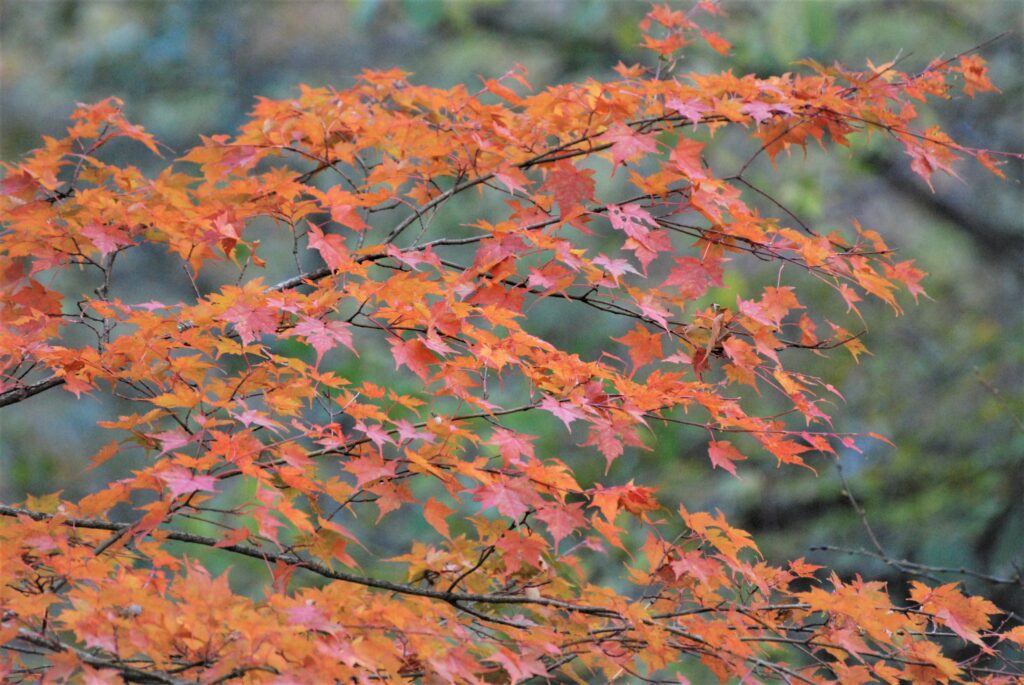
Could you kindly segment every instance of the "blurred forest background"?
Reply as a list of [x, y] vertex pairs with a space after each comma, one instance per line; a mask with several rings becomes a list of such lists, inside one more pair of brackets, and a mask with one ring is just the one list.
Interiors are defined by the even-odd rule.
[[[844, 229], [855, 216], [930, 273], [925, 285], [931, 297], [898, 316], [873, 302], [863, 308], [871, 356], [857, 364], [843, 351], [805, 360], [805, 369], [836, 385], [847, 401], [832, 408], [837, 430], [882, 433], [897, 445], [860, 440], [865, 453], [840, 455], [843, 474], [887, 556], [1000, 577], [1019, 577], [1024, 565], [1024, 222], [1020, 160], [1006, 165], [1007, 182], [965, 163], [959, 170], [965, 180], [938, 178], [935, 193], [909, 172], [909, 157], [878, 135], [851, 156], [794, 155], [763, 183], [809, 224]], [[637, 23], [650, 6], [643, 2], [584, 0], [218, 1], [1, 0], [0, 13], [0, 157], [10, 162], [39, 144], [41, 134], [60, 135], [75, 102], [93, 102], [114, 94], [126, 102], [126, 113], [181, 155], [203, 135], [234, 131], [257, 96], [286, 97], [301, 83], [346, 88], [361, 69], [399, 67], [415, 73], [411, 80], [432, 85], [476, 84], [523, 63], [535, 88], [570, 80], [611, 77], [614, 64], [642, 61]], [[915, 72], [935, 57], [948, 57], [1011, 31], [982, 50], [1001, 93], [930, 104], [936, 122], [965, 145], [1022, 151], [1024, 5], [1019, 0], [962, 2], [793, 2], [724, 2], [730, 16], [713, 23], [735, 46], [726, 59], [699, 45], [687, 54], [680, 71], [722, 70], [763, 75], [797, 69], [801, 57], [859, 68], [900, 58], [900, 69]], [[624, 476], [659, 488], [691, 509], [721, 507], [733, 524], [750, 530], [771, 562], [800, 556], [898, 586], [909, 577], [899, 568], [867, 555], [814, 549], [822, 545], [878, 552], [845, 493], [837, 465], [821, 459], [817, 474], [778, 468], [768, 460], [744, 464], [740, 480], [710, 468], [700, 430], [670, 432]], [[86, 458], [107, 438], [94, 425], [107, 415], [102, 404], [55, 390], [0, 411], [0, 501], [11, 502], [60, 489], [77, 498], [124, 466], [86, 470]], [[1024, 611], [1022, 586], [955, 574], [939, 574], [943, 582], [960, 579], [1006, 608]], [[752, 266], [720, 292], [722, 302], [735, 302], [735, 290], [775, 278]], [[542, 335], [564, 336], [587, 325], [554, 316], [538, 323]], [[800, 299], [840, 315], [843, 306], [827, 291], [810, 289]], [[723, 172], [744, 160], [722, 140], [712, 164]], [[151, 269], [136, 272], [132, 286], [151, 290]], [[131, 162], [155, 170], [160, 160], [141, 155]], [[537, 448], [563, 449], [561, 434]], [[766, 178], [772, 167], [762, 158], [754, 168]]]

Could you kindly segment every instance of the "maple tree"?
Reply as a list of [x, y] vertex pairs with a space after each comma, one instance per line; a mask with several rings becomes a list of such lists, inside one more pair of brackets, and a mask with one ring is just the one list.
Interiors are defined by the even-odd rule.
[[[6, 167], [1, 183], [0, 407], [62, 388], [78, 397], [108, 392], [134, 409], [99, 423], [111, 438], [90, 463], [133, 459], [138, 468], [75, 502], [49, 494], [0, 508], [0, 674], [8, 681], [161, 682], [519, 682], [535, 678], [659, 680], [701, 667], [723, 682], [1011, 682], [1020, 677], [1024, 628], [983, 598], [966, 595], [954, 584], [913, 583], [908, 597], [892, 597], [882, 583], [839, 577], [799, 558], [779, 567], [763, 559], [754, 540], [720, 514], [663, 507], [655, 485], [610, 477], [623, 460], [639, 461], [665, 431], [682, 425], [708, 434], [708, 466], [736, 475], [745, 460], [772, 457], [783, 467], [812, 466], [867, 437], [838, 431], [826, 412], [834, 387], [795, 368], [800, 353], [865, 352], [858, 334], [800, 303], [800, 283], [825, 283], [854, 322], [863, 298], [878, 298], [899, 313], [898, 290], [919, 298], [924, 274], [860, 224], [826, 233], [801, 221], [747, 174], [753, 162], [816, 144], [828, 152], [874, 133], [901, 145], [913, 170], [927, 180], [966, 156], [1001, 176], [996, 152], [959, 145], [938, 128], [919, 128], [917, 106], [928, 99], [995, 90], [973, 51], [908, 74], [891, 63], [859, 70], [808, 62], [781, 76], [681, 73], [679, 51], [696, 38], [727, 54], [726, 39], [694, 23], [702, 2], [691, 13], [655, 6], [641, 26], [657, 67], [618, 65], [619, 80], [558, 85], [535, 93], [519, 66], [475, 92], [416, 86], [399, 70], [364, 72], [348, 91], [305, 87], [291, 100], [260, 99], [237, 135], [213, 135], [152, 177], [103, 157], [111, 140], [129, 138], [161, 157], [166, 151], [112, 99], [76, 109], [66, 134]], [[156, 246], [173, 256], [194, 293], [179, 303], [140, 299], [118, 284]], [[749, 257], [778, 265], [777, 283], [719, 305], [710, 298]], [[554, 342], [531, 330], [540, 310], [567, 306], [588, 312], [588, 326]], [[704, 151], [726, 129], [750, 138], [751, 153], [737, 169], [713, 169]], [[197, 559], [257, 560], [258, 592], [240, 592]], [[604, 472], [538, 445], [539, 434], [554, 430]], [[412, 510], [432, 529], [424, 540], [393, 520]], [[786, 408], [769, 416], [752, 411], [751, 393], [769, 395]], [[586, 338], [600, 353], [573, 351], [573, 334]]]

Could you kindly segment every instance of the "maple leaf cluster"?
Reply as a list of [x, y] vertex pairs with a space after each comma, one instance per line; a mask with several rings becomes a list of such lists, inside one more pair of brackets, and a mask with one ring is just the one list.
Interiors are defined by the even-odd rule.
[[[802, 560], [774, 566], [723, 514], [666, 509], [652, 485], [609, 480], [616, 461], [639, 461], [665, 430], [682, 424], [708, 434], [707, 464], [735, 475], [743, 460], [771, 457], [784, 466], [857, 448], [855, 436], [835, 431], [825, 410], [831, 385], [793, 369], [794, 351], [865, 350], [857, 336], [801, 302], [798, 284], [812, 279], [830, 286], [854, 318], [863, 298], [875, 297], [899, 312], [898, 290], [920, 296], [922, 271], [895, 257], [878, 232], [860, 226], [824, 233], [799, 221], [745, 175], [752, 161], [816, 142], [827, 152], [866, 131], [892, 138], [924, 179], [966, 156], [998, 172], [994, 153], [958, 145], [939, 129], [919, 130], [915, 103], [948, 96], [959, 81], [968, 95], [993, 89], [976, 54], [934, 63], [917, 74], [804, 63], [801, 72], [765, 77], [670, 72], [679, 50], [697, 38], [726, 53], [728, 42], [695, 24], [694, 14], [658, 6], [645, 19], [645, 44], [659, 56], [659, 69], [619, 65], [618, 78], [533, 89], [520, 66], [476, 91], [417, 86], [400, 70], [364, 72], [349, 90], [303, 87], [293, 99], [259, 99], [237, 135], [213, 135], [154, 175], [102, 160], [106, 143], [128, 137], [160, 156], [165, 150], [112, 99], [76, 109], [67, 132], [5, 169], [0, 188], [0, 407], [52, 390], [116, 396], [134, 409], [99, 424], [111, 436], [92, 464], [143, 453], [142, 465], [75, 502], [44, 496], [0, 508], [0, 674], [6, 680], [113, 682], [519, 682], [562, 674], [577, 681], [656, 677], [696, 663], [724, 682], [1009, 682], [1018, 675], [1024, 628], [1003, 622], [992, 602], [917, 582], [903, 604], [878, 583], [829, 575]], [[121, 286], [134, 256], [162, 249], [194, 290], [176, 301], [143, 300]], [[598, 354], [574, 352], [537, 332], [535, 313], [550, 305], [581, 310], [593, 324], [579, 332]], [[710, 298], [749, 256], [779, 265], [778, 283], [715, 305]], [[753, 154], [740, 169], [716, 170], [705, 155], [713, 135], [729, 127], [749, 136]], [[260, 592], [240, 593], [194, 558], [255, 559]], [[607, 473], [595, 480], [570, 457], [535, 444], [553, 429]], [[786, 409], [768, 417], [750, 411], [750, 392], [775, 395]], [[420, 540], [393, 519], [415, 511], [432, 531]], [[399, 551], [382, 562], [366, 520]], [[473, 195], [491, 200], [488, 211], [472, 215]], [[376, 374], [360, 377], [356, 357]]]

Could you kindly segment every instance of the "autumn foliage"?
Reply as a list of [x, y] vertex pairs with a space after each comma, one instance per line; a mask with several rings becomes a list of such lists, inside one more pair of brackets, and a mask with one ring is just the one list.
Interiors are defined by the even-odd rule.
[[[823, 231], [802, 222], [748, 176], [751, 165], [816, 146], [831, 153], [874, 134], [905, 150], [910, 166], [926, 180], [968, 157], [999, 173], [997, 153], [965, 147], [916, 121], [926, 100], [994, 90], [976, 53], [934, 62], [917, 74], [886, 64], [861, 71], [807, 61], [781, 76], [685, 73], [680, 50], [701, 39], [725, 55], [730, 45], [681, 11], [655, 7], [642, 26], [656, 67], [618, 65], [619, 80], [564, 84], [535, 92], [521, 67], [473, 89], [418, 87], [401, 71], [365, 72], [346, 90], [304, 87], [290, 100], [259, 99], [238, 135], [213, 135], [151, 176], [105, 155], [119, 138], [135, 141], [161, 157], [173, 156], [110, 100], [76, 109], [66, 133], [6, 167], [0, 190], [0, 406], [46, 401], [52, 391], [113, 398], [129, 409], [100, 422], [108, 446], [77, 461], [121, 468], [121, 477], [76, 502], [46, 494], [0, 508], [0, 674], [6, 682], [398, 682], [640, 681], [708, 671], [723, 682], [1012, 682], [1019, 676], [1024, 630], [983, 598], [967, 596], [954, 584], [914, 583], [908, 597], [891, 596], [880, 582], [838, 576], [801, 559], [774, 566], [720, 513], [666, 508], [660, 485], [621, 478], [668, 430], [699, 430], [709, 438], [707, 453], [677, 455], [737, 475], [747, 460], [775, 459], [783, 468], [815, 467], [869, 439], [832, 426], [834, 387], [797, 369], [805, 354], [862, 354], [860, 305], [873, 297], [900, 311], [900, 290], [918, 299], [923, 273], [867, 226]], [[777, 265], [776, 283], [717, 304], [710, 300], [728, 276], [756, 258]], [[129, 280], [148, 262], [171, 266], [162, 278], [190, 289], [179, 302], [142, 298]], [[746, 161], [727, 170], [710, 165], [705, 151], [724, 135], [747, 137]], [[834, 311], [812, 311], [801, 301], [802, 288], [815, 283], [834, 288]], [[256, 589], [233, 590], [222, 568], [248, 562]], [[545, 340], [534, 320], [565, 315], [573, 328]], [[750, 409], [755, 394], [783, 406], [768, 417]], [[570, 454], [538, 446], [539, 435], [557, 432]]]

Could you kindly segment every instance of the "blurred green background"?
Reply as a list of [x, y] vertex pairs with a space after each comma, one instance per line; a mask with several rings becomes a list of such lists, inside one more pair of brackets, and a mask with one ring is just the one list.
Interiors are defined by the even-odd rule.
[[[847, 400], [831, 408], [838, 430], [882, 433], [897, 445], [863, 441], [864, 455], [841, 454], [843, 469], [882, 545], [892, 557], [1010, 577], [1024, 564], [1024, 305], [1024, 206], [1020, 160], [1006, 165], [1007, 182], [967, 164], [959, 168], [964, 181], [937, 179], [935, 194], [910, 173], [903, 152], [877, 137], [866, 148], [829, 158], [815, 152], [783, 161], [777, 175], [763, 159], [755, 169], [781, 200], [817, 226], [843, 227], [856, 215], [931, 274], [925, 283], [931, 297], [896, 319], [884, 306], [865, 305], [870, 356], [856, 366], [845, 352], [804, 360], [802, 368], [836, 385]], [[528, 66], [534, 87], [589, 77], [606, 78], [617, 61], [642, 62], [637, 24], [648, 4], [589, 0], [505, 1], [501, 0], [328, 2], [295, 0], [141, 2], [3, 0], [0, 4], [0, 158], [10, 162], [38, 144], [40, 134], [60, 135], [75, 102], [93, 102], [113, 94], [125, 100], [127, 114], [180, 154], [205, 134], [233, 131], [258, 95], [286, 97], [301, 83], [345, 88], [361, 69], [399, 67], [415, 73], [413, 80], [442, 87], [504, 74], [515, 62]], [[767, 74], [796, 69], [795, 60], [841, 61], [855, 68], [902, 57], [901, 69], [915, 72], [936, 56], [949, 57], [1007, 31], [1015, 31], [983, 50], [1002, 93], [935, 103], [928, 116], [964, 145], [1023, 151], [1021, 132], [1024, 3], [983, 0], [972, 2], [726, 2], [730, 17], [712, 22], [735, 46], [728, 59], [695, 45], [681, 69]], [[667, 433], [656, 449], [616, 476], [658, 486], [669, 499], [683, 500], [690, 510], [720, 507], [735, 525], [751, 530], [771, 562], [799, 556], [898, 585], [907, 579], [896, 569], [864, 556], [809, 550], [814, 546], [870, 547], [868, 535], [844, 495], [836, 468], [821, 460], [818, 476], [758, 460], [745, 463], [739, 480], [711, 469], [702, 449], [704, 433], [684, 430]], [[77, 497], [117, 470], [85, 471], [80, 459], [107, 438], [93, 429], [105, 405], [55, 391], [0, 411], [0, 500], [10, 502], [60, 489]], [[1024, 611], [1022, 587], [966, 578], [967, 585], [1006, 607]], [[841, 307], [827, 290], [803, 293], [803, 303], [841, 314]], [[537, 326], [554, 338], [567, 323], [558, 308]], [[752, 268], [729, 285], [738, 288], [775, 277]], [[729, 170], [738, 158], [724, 139], [716, 161]], [[563, 449], [564, 433], [537, 444], [542, 449]]]

